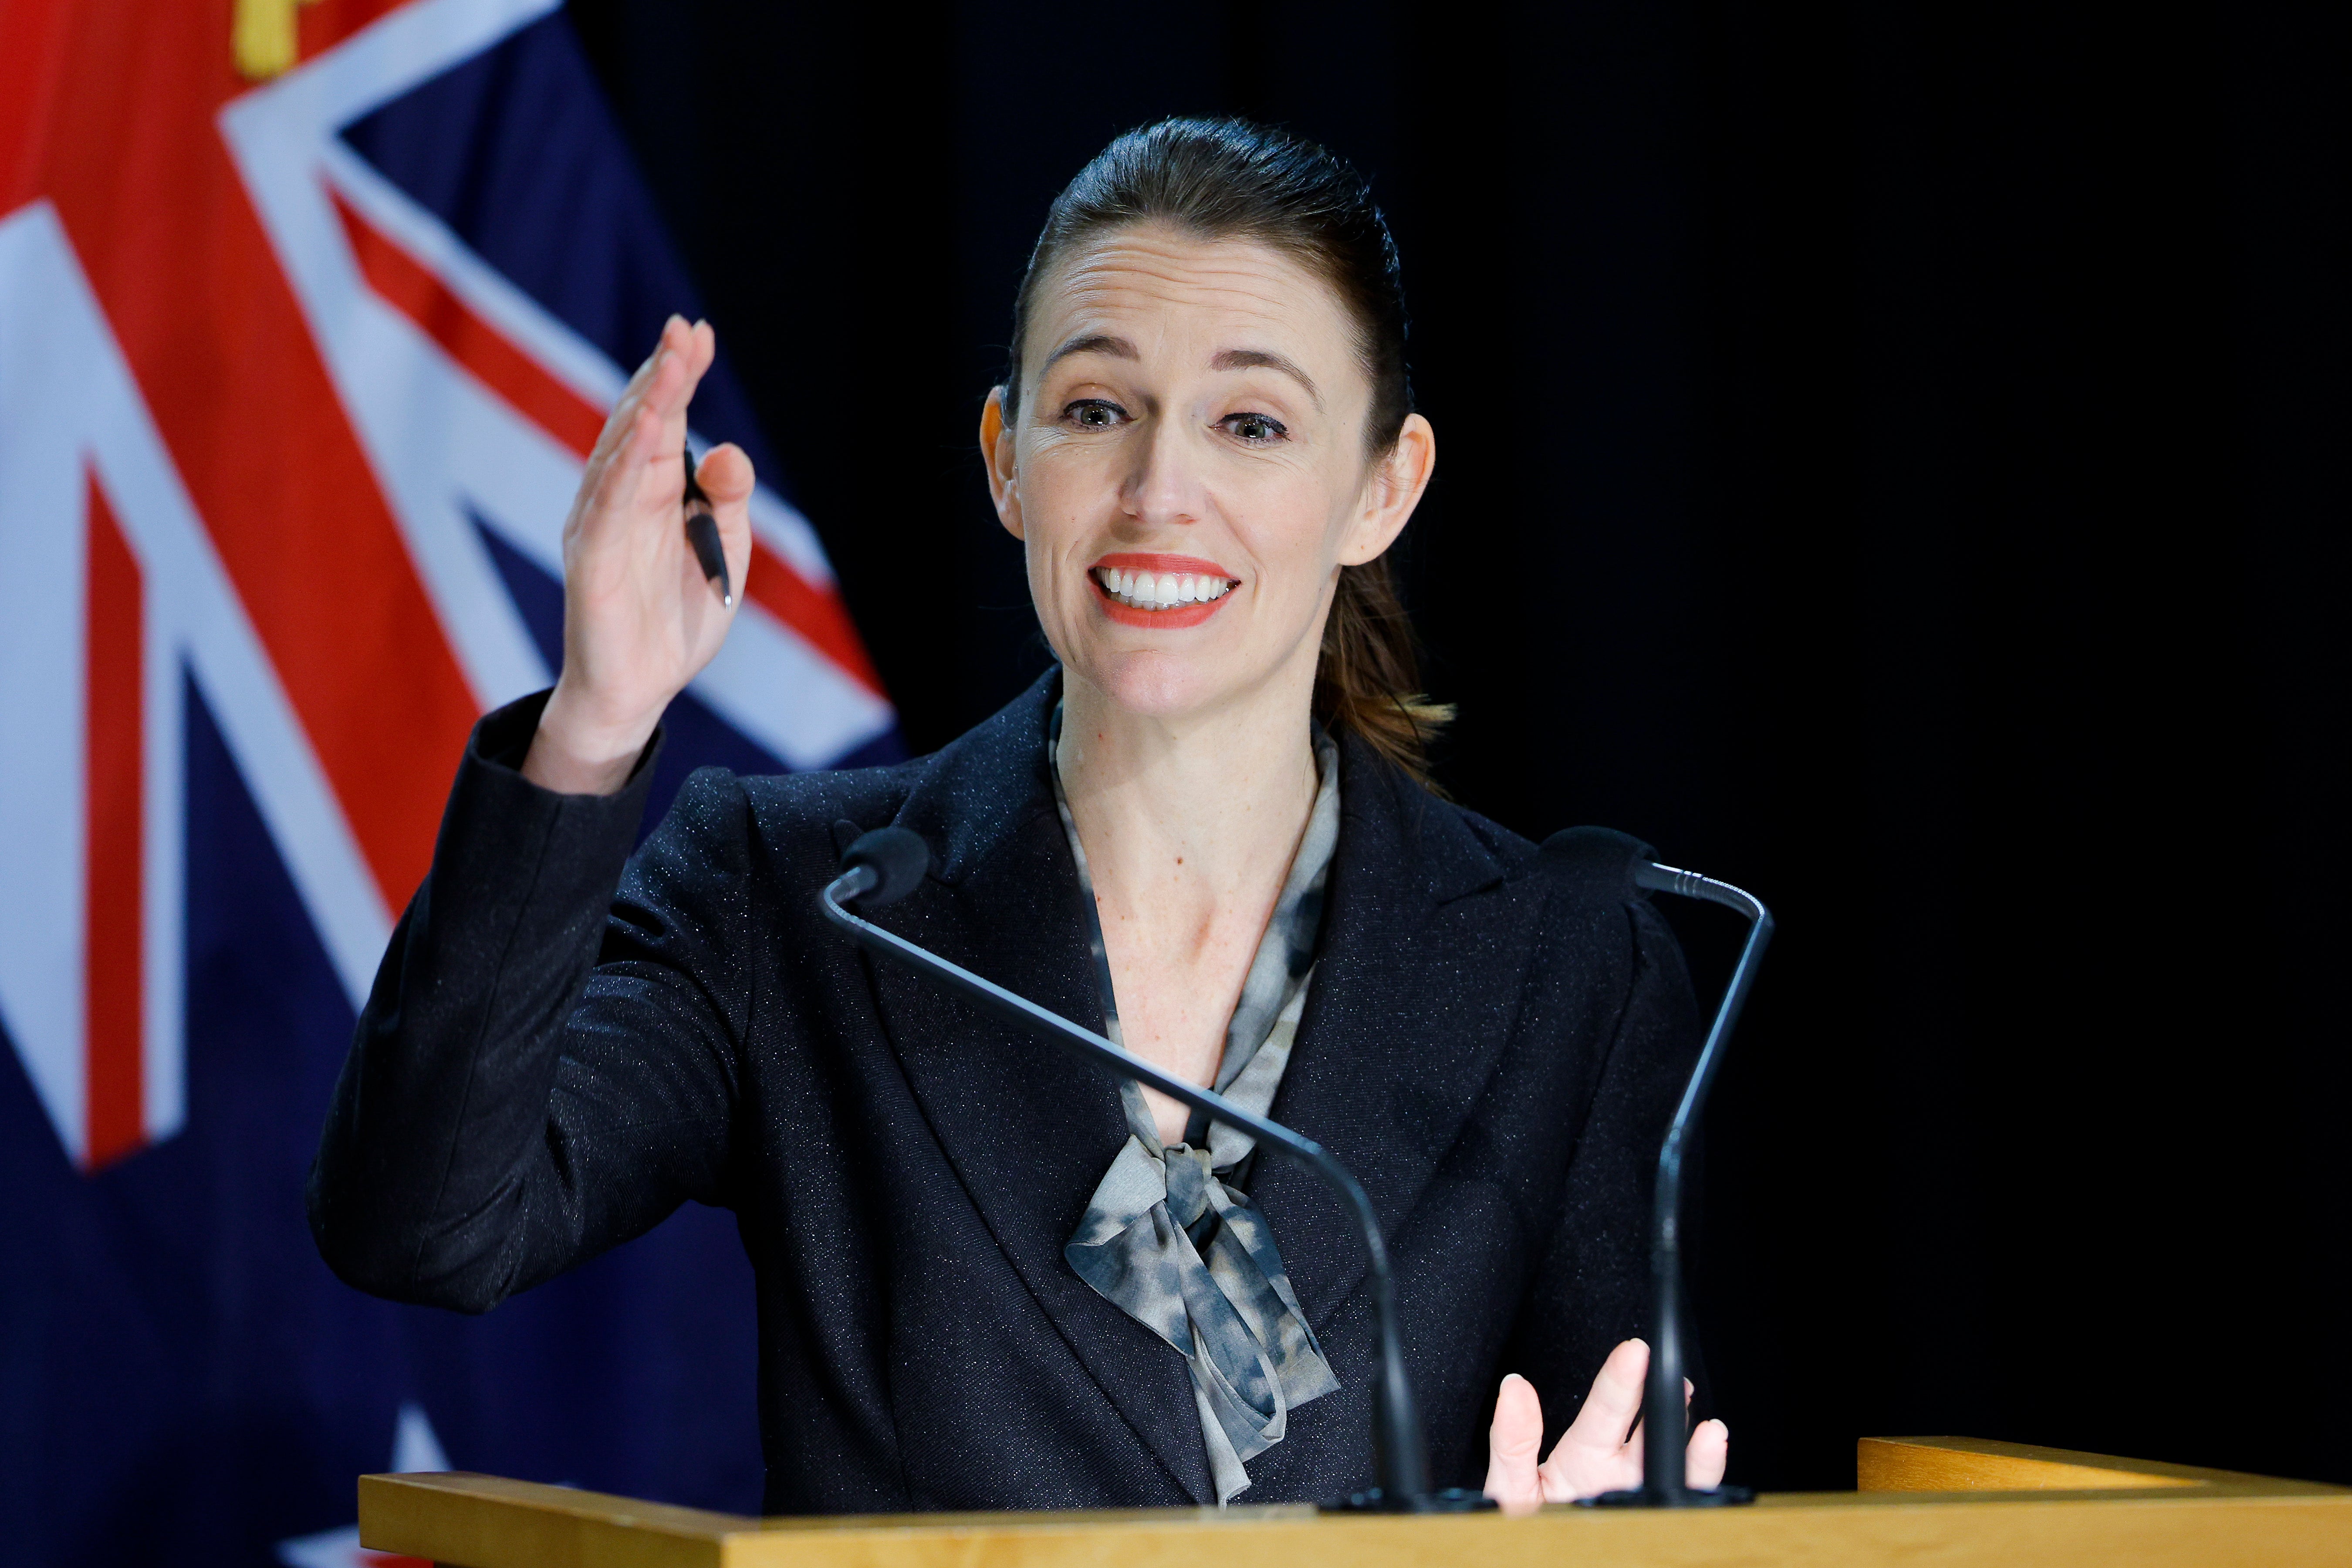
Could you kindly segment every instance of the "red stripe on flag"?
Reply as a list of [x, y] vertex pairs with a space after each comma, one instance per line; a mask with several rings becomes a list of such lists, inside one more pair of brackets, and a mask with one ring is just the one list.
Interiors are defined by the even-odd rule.
[[68, 5], [0, 5], [0, 214], [7, 214], [39, 194], [43, 156], [55, 102], [68, 88], [62, 64], [70, 46]]
[[181, 475], [389, 905], [399, 909], [427, 868], [453, 763], [479, 710], [231, 157], [215, 118], [225, 102], [252, 89], [233, 65], [229, 5], [128, 0], [0, 0], [0, 37], [15, 37], [19, 13], [61, 15], [66, 38], [46, 56], [56, 75], [37, 124], [0, 105], [0, 132], [25, 140], [0, 143], [0, 171], [53, 199]]
[[94, 1169], [139, 1148], [144, 1141], [142, 1082], [143, 647], [142, 586], [139, 568], [104, 498], [93, 482], [89, 489], [86, 585], [86, 882], [84, 978], [86, 988], [86, 1165]]
[[583, 458], [592, 449], [604, 421], [604, 413], [551, 375], [480, 318], [443, 280], [364, 220], [335, 192], [334, 203], [362, 273], [375, 292], [418, 325], [447, 353], [528, 418]]
[[[439, 278], [334, 193], [335, 206], [368, 285], [518, 411], [584, 459], [593, 448], [606, 415], [552, 375], [478, 315]], [[882, 686], [837, 592], [810, 582], [755, 536], [745, 595], [800, 634], [847, 675], [878, 697]]]
[[800, 634], [853, 679], [877, 696], [883, 695], [881, 684], [838, 593], [811, 584], [755, 535], [744, 595]]

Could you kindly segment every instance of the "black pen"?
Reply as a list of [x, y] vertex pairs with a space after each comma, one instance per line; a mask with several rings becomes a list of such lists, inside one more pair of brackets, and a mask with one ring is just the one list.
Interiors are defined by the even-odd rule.
[[687, 535], [707, 580], [718, 584], [724, 606], [732, 608], [731, 581], [710, 499], [700, 488], [696, 478], [696, 463], [689, 446], [683, 456], [685, 479], [684, 497]]

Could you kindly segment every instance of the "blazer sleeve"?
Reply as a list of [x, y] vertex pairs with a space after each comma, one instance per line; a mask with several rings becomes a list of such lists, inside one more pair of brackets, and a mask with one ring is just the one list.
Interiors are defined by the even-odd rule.
[[[1580, 1409], [1601, 1363], [1618, 1342], [1650, 1332], [1649, 1247], [1658, 1148], [1702, 1044], [1701, 1018], [1680, 947], [1665, 921], [1645, 898], [1622, 905], [1630, 942], [1629, 979], [1568, 1167], [1563, 1196], [1503, 1366], [1526, 1375], [1538, 1390], [1545, 1415], [1545, 1454]], [[1695, 1342], [1686, 1344], [1687, 1373], [1697, 1385], [1700, 1409], [1707, 1396]]]
[[747, 847], [740, 785], [716, 769], [696, 773], [646, 849], [631, 861], [658, 739], [621, 792], [609, 797], [555, 795], [520, 774], [545, 693], [488, 715], [471, 736], [446, 810], [431, 868], [392, 935], [336, 1088], [307, 1189], [309, 1219], [322, 1258], [347, 1283], [390, 1299], [478, 1312], [658, 1223], [687, 1198], [722, 1203], [742, 1005], [719, 936], [730, 900], [740, 900]]

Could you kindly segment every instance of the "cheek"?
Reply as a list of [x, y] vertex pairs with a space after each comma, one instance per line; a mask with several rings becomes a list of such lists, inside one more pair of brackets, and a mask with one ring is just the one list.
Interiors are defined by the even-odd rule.
[[1034, 535], [1041, 531], [1046, 540], [1056, 539], [1075, 527], [1082, 527], [1118, 506], [1117, 469], [1110, 454], [1101, 448], [1074, 445], [1044, 447], [1024, 455], [1019, 469], [1019, 490], [1025, 525]]
[[1344, 542], [1349, 513], [1334, 500], [1332, 489], [1316, 473], [1295, 472], [1264, 475], [1244, 494], [1236, 494], [1234, 515], [1251, 554], [1269, 574], [1298, 597], [1312, 601]]
[[1100, 536], [1102, 518], [1117, 504], [1115, 488], [1106, 492], [1102, 464], [1094, 453], [1066, 448], [1024, 456], [1021, 470], [1022, 542], [1034, 604], [1050, 634], [1084, 618], [1086, 586], [1068, 567], [1073, 560]]

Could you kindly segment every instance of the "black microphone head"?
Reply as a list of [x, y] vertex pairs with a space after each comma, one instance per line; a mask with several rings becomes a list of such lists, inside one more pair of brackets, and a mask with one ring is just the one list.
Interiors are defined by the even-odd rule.
[[850, 845], [841, 859], [845, 870], [862, 865], [871, 868], [877, 879], [877, 886], [856, 900], [864, 906], [879, 906], [894, 902], [917, 890], [930, 868], [930, 852], [921, 837], [904, 827], [887, 826], [865, 833]]

